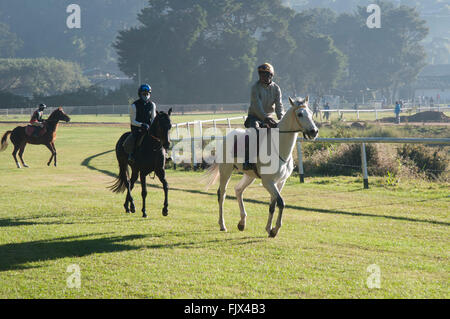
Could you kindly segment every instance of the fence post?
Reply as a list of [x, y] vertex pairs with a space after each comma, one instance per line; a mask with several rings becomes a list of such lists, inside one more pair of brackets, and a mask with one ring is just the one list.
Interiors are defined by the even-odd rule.
[[358, 109], [357, 112], [357, 120], [360, 120], [360, 114]]
[[366, 154], [365, 143], [362, 143], [361, 148], [361, 157], [362, 169], [363, 179], [364, 189], [368, 189], [369, 187], [368, 180], [367, 163]]
[[195, 145], [195, 135], [193, 138], [192, 136], [190, 137], [191, 141], [191, 156], [192, 166], [193, 170], [196, 170], [196, 162]]
[[[203, 134], [202, 125], [202, 121], [199, 121], [199, 126], [200, 142], [200, 148], [202, 152], [203, 150]], [[203, 156], [201, 159], [201, 164], [203, 164]]]
[[302, 151], [302, 147], [301, 142], [297, 142], [298, 163], [298, 169], [300, 177], [300, 183], [304, 183], [304, 171], [303, 166]]
[[216, 135], [216, 120], [214, 118], [213, 122], [214, 132]]
[[231, 131], [231, 127], [230, 118], [227, 118], [228, 126], [228, 127]]
[[378, 120], [378, 111], [379, 110], [375, 109], [375, 120]]

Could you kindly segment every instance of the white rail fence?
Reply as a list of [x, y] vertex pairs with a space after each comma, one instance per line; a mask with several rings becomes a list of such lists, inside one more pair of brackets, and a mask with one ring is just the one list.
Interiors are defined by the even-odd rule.
[[[359, 110], [351, 109], [333, 109], [329, 110], [319, 109], [322, 119], [327, 112], [333, 113], [337, 113], [339, 117], [343, 118], [345, 113], [356, 113], [357, 120], [360, 120], [360, 113], [373, 113], [375, 121], [379, 119], [379, 113], [394, 113], [395, 109], [363, 109]], [[428, 107], [402, 108], [400, 113], [408, 113], [408, 114], [424, 112], [425, 111], [429, 111], [446, 112], [450, 111], [450, 106], [438, 106], [434, 107]]]
[[[231, 112], [247, 112], [249, 106], [244, 103], [238, 104], [219, 104], [175, 105], [157, 105], [157, 109], [165, 111], [172, 107], [174, 114], [204, 113]], [[64, 106], [65, 112], [71, 115], [129, 115], [129, 105], [100, 105], [98, 106]], [[355, 113], [359, 121], [361, 113], [373, 113], [375, 120], [378, 120], [381, 113], [394, 113], [394, 109], [389, 109], [334, 109], [326, 110], [322, 109], [318, 110], [322, 117], [327, 113], [337, 113], [339, 117], [343, 117], [345, 113]], [[450, 111], [450, 105], [445, 106], [423, 107], [410, 107], [402, 108], [402, 114], [406, 113], [411, 114], [426, 111], [431, 111], [446, 112]], [[17, 115], [31, 115], [37, 107], [33, 108], [24, 108], [0, 109], [0, 115], [6, 116]], [[56, 107], [50, 107], [44, 112], [50, 114]]]
[[[300, 183], [304, 183], [304, 175], [303, 160], [302, 143], [350, 143], [361, 144], [361, 165], [363, 180], [363, 186], [366, 190], [369, 188], [366, 150], [366, 143], [380, 143], [419, 144], [450, 145], [450, 138], [400, 138], [378, 137], [366, 137], [344, 138], [317, 138], [314, 140], [307, 140], [298, 136], [296, 144], [298, 165], [298, 171], [300, 179]], [[186, 141], [190, 143], [190, 156], [191, 164], [194, 170], [197, 169], [199, 164], [203, 163], [203, 158], [197, 155], [198, 145], [200, 145], [202, 154], [203, 152], [203, 142], [215, 140], [224, 139], [224, 136], [203, 136], [201, 135], [197, 137], [191, 137], [179, 139], [172, 139], [173, 142], [182, 142]], [[176, 169], [176, 163], [173, 168]]]

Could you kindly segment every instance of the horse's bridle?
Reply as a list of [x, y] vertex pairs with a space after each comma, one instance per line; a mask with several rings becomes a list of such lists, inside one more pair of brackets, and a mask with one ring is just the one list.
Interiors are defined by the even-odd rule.
[[[296, 130], [284, 130], [286, 131], [279, 130], [279, 133], [295, 133], [302, 132], [305, 138], [305, 134], [304, 129], [299, 120], [297, 114], [295, 114], [295, 118], [297, 122], [298, 126], [299, 124], [300, 129]], [[302, 108], [302, 106], [299, 107]]]

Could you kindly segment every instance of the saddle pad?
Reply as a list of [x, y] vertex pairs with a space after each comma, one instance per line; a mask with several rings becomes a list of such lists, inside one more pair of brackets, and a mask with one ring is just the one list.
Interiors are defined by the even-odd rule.
[[[32, 136], [34, 132], [37, 127], [36, 127], [32, 125], [27, 125], [25, 129], [25, 132], [27, 136]], [[46, 132], [45, 126], [44, 128], [40, 129], [39, 134], [39, 136], [43, 136]]]

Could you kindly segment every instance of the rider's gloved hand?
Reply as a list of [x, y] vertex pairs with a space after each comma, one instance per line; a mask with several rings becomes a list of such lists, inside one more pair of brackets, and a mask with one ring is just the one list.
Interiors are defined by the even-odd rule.
[[150, 126], [146, 123], [142, 123], [141, 125], [141, 129], [142, 128], [146, 130], [149, 130]]
[[269, 127], [273, 128], [277, 127], [277, 122], [273, 119], [271, 117], [267, 117], [264, 119], [264, 123], [268, 125]]

